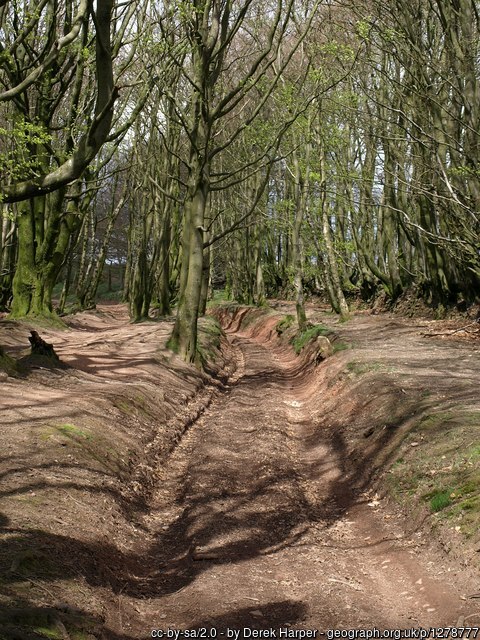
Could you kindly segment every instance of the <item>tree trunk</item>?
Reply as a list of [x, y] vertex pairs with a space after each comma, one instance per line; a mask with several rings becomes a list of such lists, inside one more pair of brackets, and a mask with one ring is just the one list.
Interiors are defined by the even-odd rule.
[[[294, 221], [292, 233], [292, 260], [294, 271], [294, 286], [296, 294], [296, 312], [299, 331], [304, 332], [307, 326], [307, 319], [305, 309], [305, 304], [303, 282], [303, 245], [301, 233], [301, 229], [306, 210], [310, 168], [309, 166], [311, 145], [308, 142], [305, 146], [305, 167], [303, 171], [300, 165], [297, 152], [294, 155], [295, 197], [295, 204]], [[308, 124], [308, 131], [310, 128], [310, 121]]]
[[255, 301], [258, 306], [264, 306], [266, 301], [265, 288], [265, 284], [263, 275], [262, 254], [262, 228], [260, 225], [259, 220], [257, 220], [255, 243], [255, 257], [254, 261], [255, 267]]
[[157, 308], [161, 316], [167, 316], [171, 314], [170, 297], [170, 254], [171, 232], [171, 223], [169, 215], [164, 215], [159, 252], [159, 271], [157, 277]]
[[326, 252], [328, 276], [331, 281], [332, 292], [338, 304], [339, 313], [342, 320], [347, 320], [350, 315], [349, 309], [342, 289], [336, 258], [328, 212], [328, 208], [326, 200], [326, 186], [324, 174], [324, 158], [322, 149], [321, 153], [320, 164], [321, 178], [322, 176], [321, 187], [322, 192], [320, 200], [322, 227]]
[[[202, 280], [199, 311], [199, 315], [201, 316], [205, 315], [209, 293], [210, 278], [211, 268], [211, 257], [210, 244], [205, 250], [204, 248], [203, 259]], [[207, 238], [204, 239], [207, 241]]]
[[170, 342], [173, 349], [177, 351], [186, 362], [194, 362], [196, 358], [197, 336], [197, 323], [199, 314], [203, 266], [203, 249], [204, 239], [203, 235], [204, 219], [208, 190], [206, 184], [199, 183], [192, 197], [185, 222], [189, 231], [189, 242], [182, 255], [181, 281], [185, 283], [184, 290], [180, 294], [175, 325]]
[[12, 317], [18, 318], [30, 316], [52, 316], [52, 294], [55, 283], [68, 251], [70, 238], [78, 222], [78, 218], [68, 212], [62, 213], [65, 191], [61, 190], [51, 196], [36, 198], [19, 206], [17, 222], [18, 228], [18, 246], [17, 267], [13, 282]]

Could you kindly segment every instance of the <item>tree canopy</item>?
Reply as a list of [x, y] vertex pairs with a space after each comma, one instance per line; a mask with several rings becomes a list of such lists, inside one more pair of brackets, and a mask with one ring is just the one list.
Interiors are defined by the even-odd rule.
[[390, 303], [411, 292], [441, 314], [448, 306], [466, 307], [480, 298], [479, 145], [480, 126], [479, 5], [475, 0], [377, 0], [353, 3], [346, 0], [187, 0], [175, 2], [96, 0], [7, 0], [0, 2], [0, 306], [16, 317], [54, 315], [73, 303], [79, 307], [93, 307], [99, 287], [108, 277], [108, 287], [120, 289], [135, 322], [149, 317], [152, 311], [167, 317], [175, 307], [176, 320], [170, 345], [189, 361], [196, 360], [196, 325], [215, 289], [243, 303], [262, 305], [271, 296], [295, 297], [299, 326], [305, 326], [305, 296], [324, 295], [336, 312], [347, 318], [354, 300], [372, 302], [380, 296]]

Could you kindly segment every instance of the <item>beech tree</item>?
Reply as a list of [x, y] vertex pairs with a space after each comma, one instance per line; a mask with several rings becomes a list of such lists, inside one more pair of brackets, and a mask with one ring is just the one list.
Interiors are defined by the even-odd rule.
[[[32, 3], [10, 0], [0, 4], [0, 190], [2, 217], [0, 240], [0, 307], [17, 316], [50, 314], [52, 289], [62, 272], [67, 280], [64, 295], [75, 280], [80, 305], [92, 307], [117, 216], [129, 217], [125, 291], [133, 320], [147, 319], [152, 306], [165, 316], [177, 302], [176, 319], [170, 343], [188, 362], [196, 358], [197, 320], [204, 310], [213, 277], [241, 302], [263, 304], [268, 294], [295, 296], [298, 325], [305, 328], [304, 296], [310, 292], [324, 293], [337, 313], [347, 318], [351, 296], [372, 300], [381, 295], [391, 303], [411, 289], [441, 313], [445, 306], [474, 302], [480, 288], [478, 155], [480, 123], [479, 21], [476, 1], [390, 0], [333, 3], [319, 0], [246, 0], [186, 0], [181, 2], [48, 0]], [[114, 158], [129, 159], [129, 177], [113, 187]]]
[[[202, 276], [204, 269], [204, 248], [212, 243], [205, 238], [206, 230], [205, 224], [213, 183], [219, 179], [215, 174], [221, 156], [257, 118], [277, 86], [279, 79], [309, 27], [316, 8], [315, 4], [305, 14], [305, 26], [302, 32], [291, 41], [288, 35], [295, 6], [294, 0], [274, 3], [271, 7], [261, 2], [250, 0], [238, 5], [228, 0], [222, 1], [193, 0], [185, 3], [167, 3], [162, 25], [163, 32], [179, 32], [177, 46], [166, 51], [166, 55], [171, 57], [172, 64], [176, 63], [178, 51], [187, 51], [186, 58], [182, 60], [182, 73], [190, 92], [186, 101], [180, 101], [166, 89], [165, 94], [173, 103], [177, 120], [181, 123], [189, 142], [188, 155], [184, 160], [188, 173], [186, 191], [180, 284], [176, 321], [170, 344], [187, 360], [192, 361], [196, 358], [197, 322], [201, 306]], [[263, 86], [260, 98], [243, 122], [232, 130], [230, 136], [218, 142], [220, 131], [234, 114], [251, 102], [255, 87]], [[265, 149], [255, 154], [259, 159], [266, 157]], [[233, 172], [239, 175], [240, 170], [237, 166]], [[221, 177], [228, 184], [227, 176]]]
[[[3, 179], [0, 188], [3, 202], [8, 203], [21, 201], [46, 194], [65, 186], [78, 178], [96, 155], [108, 136], [113, 116], [114, 104], [118, 90], [114, 85], [111, 38], [111, 25], [114, 0], [98, 0], [95, 10], [87, 0], [81, 0], [75, 16], [73, 3], [67, 0], [63, 8], [50, 1], [44, 0], [32, 13], [27, 5], [8, 3], [2, 8], [1, 21], [3, 32], [10, 35], [10, 42], [2, 47], [3, 84], [10, 87], [0, 94], [0, 102], [11, 101], [12, 108], [19, 114], [26, 138], [20, 141], [36, 160], [36, 165], [26, 180], [18, 179], [15, 173]], [[85, 50], [89, 39], [90, 15], [95, 28], [95, 78], [96, 96], [93, 117], [76, 144], [73, 135], [84, 77], [86, 71], [88, 54]], [[52, 141], [47, 126], [54, 116], [60, 103], [65, 99], [67, 92], [72, 95], [69, 115], [68, 142], [62, 152], [69, 156], [51, 170], [48, 145]], [[14, 144], [20, 139], [13, 131]], [[74, 49], [71, 43], [82, 44]], [[32, 71], [32, 61], [37, 63]]]
[[[17, 239], [16, 269], [12, 284], [12, 316], [19, 317], [30, 315], [50, 315], [52, 290], [74, 236], [82, 222], [80, 202], [86, 189], [84, 173], [110, 136], [120, 81], [129, 85], [130, 54], [122, 48], [122, 42], [137, 10], [132, 2], [116, 6], [112, 0], [99, 0], [94, 7], [90, 2], [67, 0], [63, 2], [42, 1], [34, 10], [27, 4], [8, 3], [1, 9], [0, 22], [6, 36], [0, 59], [0, 80], [5, 89], [0, 96], [8, 126], [0, 129], [3, 145], [0, 194], [3, 205], [17, 203], [8, 209], [15, 220]], [[114, 80], [114, 60], [117, 60], [117, 85]], [[126, 127], [123, 121], [117, 133], [121, 135]], [[128, 98], [131, 93], [128, 89], [124, 93]]]
[[[441, 314], [444, 307], [455, 303], [468, 304], [478, 295], [480, 229], [478, 215], [478, 159], [473, 151], [478, 145], [478, 77], [478, 18], [473, 1], [460, 2], [456, 8], [420, 0], [414, 3], [398, 2], [358, 3], [342, 16], [352, 25], [341, 35], [322, 43], [333, 55], [327, 69], [345, 68], [344, 47], [351, 42], [360, 52], [349, 74], [317, 102], [317, 114], [311, 120], [309, 143], [300, 145], [286, 183], [296, 174], [297, 184], [309, 174], [308, 227], [302, 226], [303, 245], [316, 250], [316, 256], [306, 254], [294, 269], [296, 276], [315, 260], [319, 278], [335, 310], [346, 316], [345, 297], [357, 293], [370, 300], [382, 292], [388, 301], [394, 301], [405, 291], [412, 288]], [[291, 211], [292, 244], [284, 243], [276, 268], [284, 269], [284, 254], [289, 252], [292, 263], [297, 236], [294, 221], [299, 219], [298, 198], [281, 194]]]

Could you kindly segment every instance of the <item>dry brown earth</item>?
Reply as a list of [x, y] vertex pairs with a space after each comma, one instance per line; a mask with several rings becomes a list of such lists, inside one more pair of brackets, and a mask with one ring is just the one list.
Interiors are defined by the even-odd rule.
[[[421, 503], [407, 514], [385, 497], [388, 476], [383, 473], [398, 457], [421, 459], [429, 447], [428, 433], [412, 441], [411, 428], [432, 411], [468, 407], [470, 417], [479, 407], [479, 342], [448, 341], [423, 336], [439, 324], [362, 314], [340, 327], [332, 317], [312, 309], [312, 317], [334, 327], [347, 348], [318, 365], [308, 348], [300, 359], [276, 334], [278, 316], [245, 311], [221, 312], [228, 336], [214, 379], [183, 363], [165, 349], [170, 323], [128, 324], [123, 307], [111, 306], [70, 319], [68, 331], [42, 331], [70, 369], [33, 369], [22, 377], [0, 382], [0, 420], [4, 445], [1, 463], [0, 629], [6, 638], [103, 638], [133, 640], [151, 637], [151, 629], [299, 629], [408, 628], [480, 623], [479, 601], [469, 597], [479, 591], [477, 537], [465, 541], [457, 521], [438, 521]], [[0, 343], [16, 356], [28, 332], [23, 325], [0, 322]], [[435, 540], [428, 534], [436, 526]]]

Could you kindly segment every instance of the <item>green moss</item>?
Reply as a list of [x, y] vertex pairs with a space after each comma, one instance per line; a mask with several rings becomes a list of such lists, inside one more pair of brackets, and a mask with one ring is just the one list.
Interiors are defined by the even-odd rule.
[[333, 353], [336, 353], [345, 350], [349, 349], [350, 347], [348, 344], [341, 341], [337, 341], [333, 343]]
[[64, 635], [56, 625], [46, 627], [43, 626], [39, 627], [34, 627], [32, 630], [36, 633], [41, 635], [50, 640], [64, 640]]
[[197, 347], [198, 365], [204, 368], [210, 363], [214, 363], [218, 359], [220, 352], [222, 340], [224, 332], [216, 318], [212, 316], [206, 316], [200, 319], [198, 334]]
[[0, 346], [0, 371], [5, 371], [7, 374], [12, 375], [16, 373], [17, 369], [16, 361], [5, 353]]
[[204, 338], [213, 339], [219, 347], [221, 338], [224, 334], [224, 333], [217, 320], [212, 316], [206, 316], [201, 318], [199, 322], [199, 336], [200, 342]]
[[68, 326], [56, 312], [52, 311], [53, 312], [46, 312], [40, 315], [19, 315], [17, 316], [12, 313], [7, 318], [17, 321], [21, 325], [25, 324], [28, 329], [32, 328], [32, 324], [35, 328], [46, 329], [68, 330]]
[[175, 337], [171, 336], [168, 340], [166, 344], [166, 347], [173, 352], [178, 354], [179, 350], [179, 346], [178, 341]]

